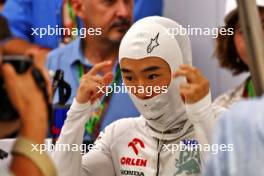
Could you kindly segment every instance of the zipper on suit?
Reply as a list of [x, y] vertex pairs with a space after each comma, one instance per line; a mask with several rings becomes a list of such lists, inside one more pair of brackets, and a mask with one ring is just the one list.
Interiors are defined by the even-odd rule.
[[161, 140], [159, 138], [158, 140], [158, 144], [157, 148], [158, 152], [157, 165], [157, 171], [156, 176], [159, 176], [160, 164], [160, 155], [162, 148]]

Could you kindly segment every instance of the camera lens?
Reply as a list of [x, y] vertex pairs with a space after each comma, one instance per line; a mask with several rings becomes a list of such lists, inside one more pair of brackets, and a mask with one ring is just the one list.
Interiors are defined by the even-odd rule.
[[15, 68], [16, 72], [20, 74], [26, 72], [32, 64], [32, 60], [30, 58], [23, 56], [4, 56], [3, 59], [3, 63], [9, 63]]

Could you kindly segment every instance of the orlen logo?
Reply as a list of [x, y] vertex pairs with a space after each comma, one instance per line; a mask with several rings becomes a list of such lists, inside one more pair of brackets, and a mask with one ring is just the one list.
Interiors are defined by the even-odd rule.
[[133, 150], [136, 155], [138, 155], [138, 150], [136, 146], [138, 146], [138, 144], [141, 148], [145, 148], [145, 146], [143, 142], [139, 139], [138, 138], [134, 138], [130, 143], [129, 141], [128, 147], [132, 147]]
[[[120, 161], [121, 163], [121, 165], [133, 166], [137, 166], [146, 167], [147, 163], [147, 160], [145, 159], [139, 158], [123, 157], [122, 157]], [[131, 147], [136, 155], [140, 154], [139, 153], [138, 147], [145, 148], [145, 146], [143, 142], [139, 139], [138, 138], [134, 138], [131, 142], [128, 143], [128, 147]]]

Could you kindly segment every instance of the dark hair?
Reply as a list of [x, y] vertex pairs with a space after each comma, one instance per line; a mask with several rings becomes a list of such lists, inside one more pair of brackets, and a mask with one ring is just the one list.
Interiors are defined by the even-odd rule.
[[[249, 69], [247, 65], [243, 62], [239, 56], [234, 43], [234, 35], [221, 35], [220, 31], [219, 34], [216, 40], [216, 45], [214, 54], [218, 60], [220, 64], [221, 67], [229, 69], [232, 73], [233, 75], [237, 75], [243, 72], [245, 72], [249, 71]], [[237, 13], [233, 15], [232, 16], [228, 21], [224, 27], [226, 30], [230, 28], [234, 28], [232, 29], [235, 30], [235, 26], [238, 22], [239, 18], [238, 17], [238, 13]]]
[[0, 14], [0, 27], [1, 25], [0, 34], [0, 42], [7, 39], [11, 37], [11, 33], [9, 29], [7, 20], [2, 16]]

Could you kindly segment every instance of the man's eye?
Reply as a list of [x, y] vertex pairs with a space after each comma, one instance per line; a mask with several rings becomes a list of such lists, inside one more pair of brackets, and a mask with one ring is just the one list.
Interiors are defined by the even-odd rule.
[[152, 74], [148, 76], [148, 79], [152, 80], [157, 78], [159, 75], [157, 74]]
[[132, 77], [130, 76], [125, 76], [124, 78], [128, 81], [132, 81]]
[[103, 0], [104, 3], [108, 5], [110, 5], [114, 3], [114, 0]]

